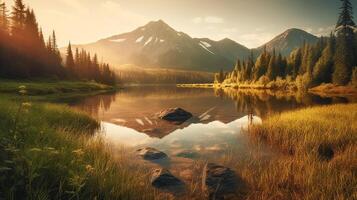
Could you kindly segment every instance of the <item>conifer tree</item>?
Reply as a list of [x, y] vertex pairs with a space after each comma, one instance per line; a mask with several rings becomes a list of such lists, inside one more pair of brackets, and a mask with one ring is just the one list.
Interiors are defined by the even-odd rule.
[[11, 26], [12, 35], [15, 37], [21, 38], [23, 36], [23, 32], [26, 16], [26, 8], [22, 0], [15, 0], [12, 13], [11, 12], [12, 16], [12, 28]]
[[315, 66], [313, 72], [313, 83], [317, 85], [323, 83], [329, 83], [332, 81], [333, 65], [333, 61], [335, 49], [335, 38], [333, 34], [331, 33], [326, 46], [323, 51], [321, 56]]
[[337, 28], [341, 26], [355, 26], [355, 24], [353, 20], [353, 11], [351, 2], [348, 0], [341, 0], [342, 2], [341, 12], [337, 23], [336, 25], [336, 29]]
[[8, 28], [9, 24], [7, 10], [5, 2], [3, 2], [2, 4], [0, 0], [0, 32], [4, 33], [2, 34], [7, 34], [8, 32], [9, 26]]
[[275, 65], [276, 67], [276, 57], [275, 48], [273, 51], [273, 54], [270, 59], [267, 71], [267, 76], [271, 82], [272, 81], [275, 80], [275, 79], [277, 75]]
[[[355, 40], [354, 35], [353, 29], [348, 26], [355, 26], [352, 15], [352, 6], [349, 0], [342, 0], [343, 4], [341, 8], [341, 13], [337, 25], [337, 40], [335, 56], [334, 61], [334, 67], [335, 67], [333, 75], [333, 82], [336, 84], [344, 85], [348, 83], [351, 79], [352, 69], [357, 62], [355, 56], [356, 47], [354, 45]], [[339, 26], [344, 26], [340, 31]]]
[[72, 49], [70, 41], [67, 49], [66, 60], [66, 66], [70, 73], [74, 74], [75, 65]]

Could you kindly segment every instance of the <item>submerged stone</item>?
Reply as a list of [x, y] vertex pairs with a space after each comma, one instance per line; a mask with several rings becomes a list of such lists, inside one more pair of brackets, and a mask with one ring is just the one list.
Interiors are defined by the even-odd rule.
[[235, 173], [229, 168], [215, 164], [211, 163], [207, 163], [209, 164], [206, 164], [203, 170], [202, 187], [202, 189], [206, 196], [210, 199], [225, 199], [225, 197], [229, 196], [235, 193], [236, 193], [238, 184], [238, 179]]
[[184, 183], [179, 179], [172, 175], [171, 172], [166, 169], [160, 168], [154, 170], [151, 178], [151, 182], [152, 186], [156, 188], [173, 194], [178, 195], [183, 193], [185, 189], [184, 187]]
[[146, 160], [154, 160], [167, 158], [167, 155], [165, 153], [158, 150], [154, 148], [148, 147], [144, 148], [142, 148], [137, 150], [139, 156]]
[[168, 121], [177, 122], [183, 122], [189, 119], [193, 116], [192, 114], [186, 111], [181, 108], [171, 108], [164, 110], [159, 113], [158, 112], [158, 117], [161, 119]]

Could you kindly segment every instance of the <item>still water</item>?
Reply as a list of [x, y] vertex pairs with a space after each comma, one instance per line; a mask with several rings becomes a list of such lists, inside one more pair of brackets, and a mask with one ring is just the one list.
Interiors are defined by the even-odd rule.
[[[173, 157], [200, 158], [207, 158], [218, 157], [234, 149], [234, 152], [246, 153], [254, 148], [254, 144], [250, 143], [247, 131], [248, 123], [264, 123], [264, 119], [271, 114], [312, 106], [339, 103], [347, 103], [356, 100], [347, 98], [324, 98], [312, 95], [291, 95], [284, 93], [275, 93], [264, 91], [239, 91], [231, 89], [220, 90], [189, 88], [177, 88], [173, 86], [149, 86], [145, 87], [128, 87], [116, 93], [96, 95], [72, 102], [71, 106], [85, 111], [101, 120], [103, 129], [101, 133], [106, 140], [115, 145], [137, 148], [144, 147], [153, 147], [163, 151]], [[155, 114], [170, 107], [180, 107], [192, 113], [194, 117], [180, 125], [169, 123], [157, 118]], [[248, 117], [249, 113], [254, 116], [252, 122]]]

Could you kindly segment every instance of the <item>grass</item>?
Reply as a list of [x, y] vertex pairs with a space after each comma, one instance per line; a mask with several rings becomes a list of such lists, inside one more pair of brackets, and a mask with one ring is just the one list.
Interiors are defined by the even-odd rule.
[[[99, 138], [92, 134], [101, 127], [99, 122], [82, 112], [73, 110], [66, 106], [37, 102], [27, 103], [29, 97], [21, 96], [14, 98], [0, 98], [0, 199], [159, 199], [166, 198], [153, 189], [149, 181], [150, 173], [147, 168], [141, 166], [132, 157], [131, 150], [126, 148], [114, 149]], [[231, 155], [227, 155], [217, 162], [234, 168], [247, 187], [243, 191], [239, 191], [240, 197], [247, 199], [348, 199], [357, 199], [357, 193], [357, 123], [357, 104], [347, 104], [308, 108], [284, 113], [268, 117], [263, 124], [251, 127], [250, 132], [253, 146], [264, 146], [268, 144], [274, 152], [272, 157], [267, 157], [258, 153], [242, 157], [238, 152], [232, 151]], [[206, 161], [197, 161], [193, 168], [194, 177], [188, 185], [187, 199], [202, 199], [202, 193], [200, 189], [202, 168]], [[325, 159], [319, 152], [319, 147], [327, 147], [332, 149], [334, 153], [332, 159]]]
[[117, 157], [113, 158], [112, 149], [98, 138], [91, 135], [99, 128], [99, 122], [84, 113], [72, 110], [68, 107], [42, 103], [28, 103], [22, 100], [16, 102], [0, 98], [0, 199], [153, 199], [153, 193], [146, 182], [146, 171], [131, 161], [129, 152], [118, 150]]
[[0, 93], [9, 93], [11, 94], [18, 93], [19, 86], [26, 86], [27, 94], [32, 96], [39, 95], [63, 94], [70, 93], [86, 92], [103, 91], [113, 90], [114, 87], [101, 84], [94, 82], [70, 81], [50, 81], [40, 80], [36, 81], [32, 80], [10, 80], [0, 79]]
[[[268, 160], [260, 159], [248, 159], [244, 162], [236, 163], [236, 167], [245, 181], [250, 185], [250, 191], [247, 197], [249, 199], [356, 199], [357, 195], [357, 123], [357, 104], [350, 104], [346, 105], [337, 105], [309, 108], [284, 113], [269, 118], [261, 125], [256, 126], [251, 129], [251, 133], [255, 139], [266, 142], [279, 151], [279, 156]], [[330, 160], [326, 160], [319, 150], [319, 148], [327, 146], [334, 151], [334, 157]]]

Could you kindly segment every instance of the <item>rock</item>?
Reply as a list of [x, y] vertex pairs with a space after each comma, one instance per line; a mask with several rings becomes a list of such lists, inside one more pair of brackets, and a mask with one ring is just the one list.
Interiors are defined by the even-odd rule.
[[167, 155], [165, 153], [158, 150], [154, 148], [148, 147], [140, 149], [137, 150], [138, 154], [146, 160], [154, 160], [167, 158]]
[[177, 122], [184, 122], [192, 117], [192, 114], [180, 108], [171, 108], [164, 110], [159, 113], [158, 112], [158, 117], [161, 119], [168, 121]]
[[151, 182], [152, 186], [158, 189], [178, 195], [183, 193], [185, 189], [184, 184], [181, 180], [172, 175], [167, 169], [160, 168], [154, 170], [151, 178]]
[[192, 151], [188, 150], [182, 150], [175, 152], [175, 156], [179, 157], [192, 159], [197, 158], [200, 156], [197, 152]]
[[324, 144], [320, 144], [318, 148], [318, 154], [320, 158], [320, 159], [325, 160], [331, 160], [334, 156], [334, 151], [332, 147], [330, 146], [332, 145]]
[[202, 189], [206, 196], [210, 199], [225, 199], [225, 197], [229, 196], [237, 192], [238, 181], [237, 177], [234, 172], [230, 169], [226, 167], [218, 165], [211, 163], [207, 163], [209, 164], [206, 164], [203, 170], [202, 187]]

